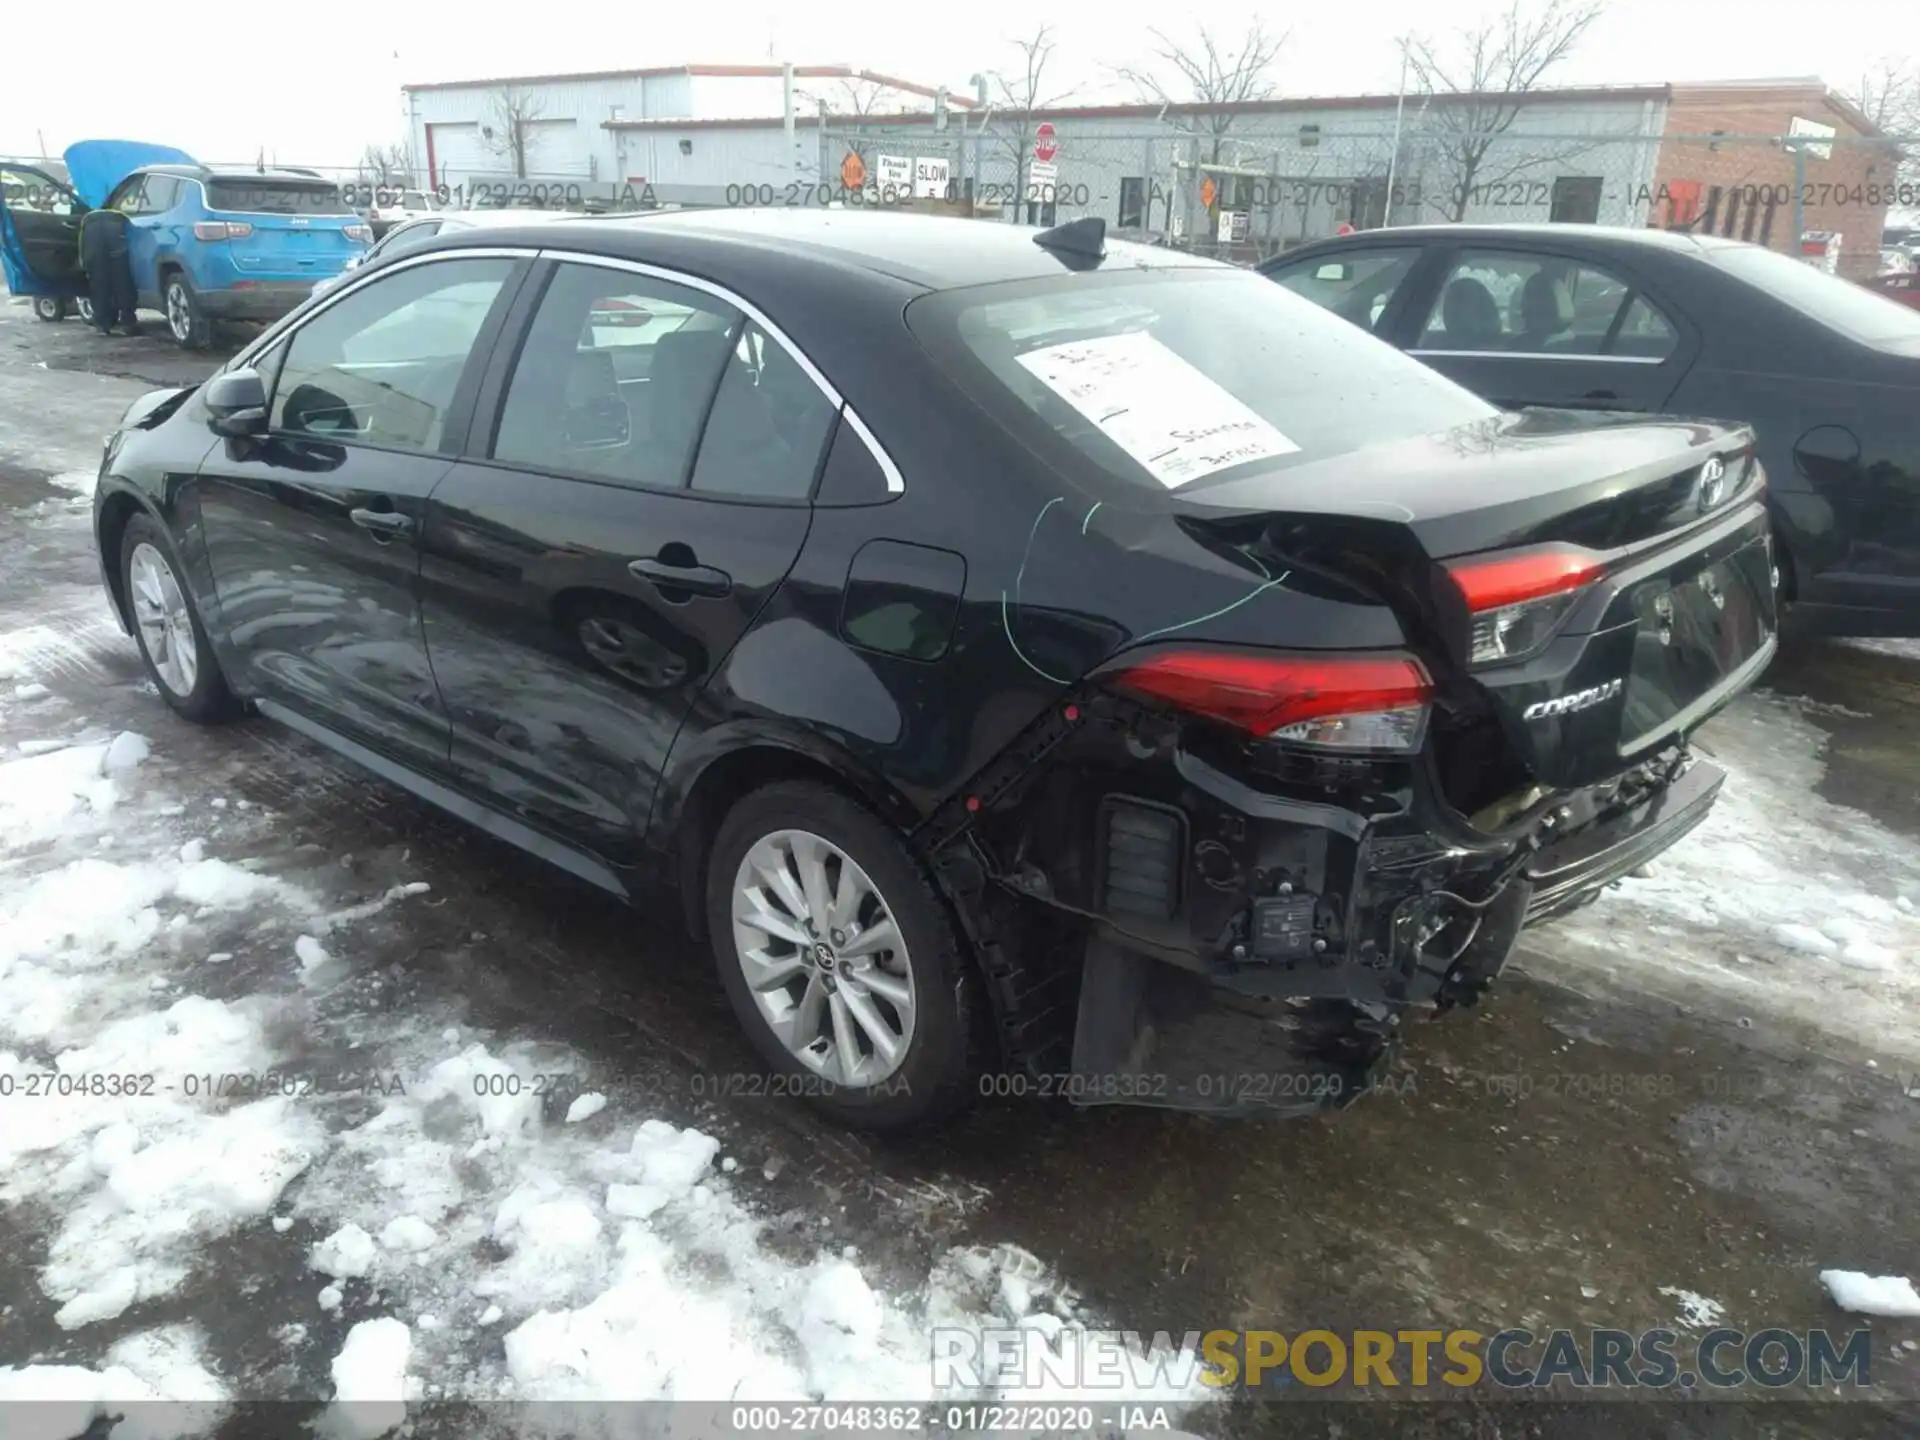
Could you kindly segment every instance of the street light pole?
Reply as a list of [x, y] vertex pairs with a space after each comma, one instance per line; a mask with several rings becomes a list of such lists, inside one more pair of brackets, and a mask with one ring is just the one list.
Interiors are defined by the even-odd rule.
[[1405, 38], [1401, 37], [1398, 42], [1402, 61], [1397, 95], [1391, 154], [1387, 179], [1387, 189], [1383, 212], [1383, 228], [1391, 228], [1393, 199], [1401, 137], [1408, 61]]

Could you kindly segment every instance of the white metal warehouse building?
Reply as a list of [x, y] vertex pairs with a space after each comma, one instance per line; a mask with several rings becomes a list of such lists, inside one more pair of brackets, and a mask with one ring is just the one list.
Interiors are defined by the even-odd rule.
[[[690, 204], [815, 204], [849, 198], [842, 175], [904, 175], [918, 160], [951, 199], [970, 197], [988, 212], [1050, 224], [1086, 215], [1156, 238], [1241, 239], [1269, 250], [1354, 227], [1458, 218], [1486, 222], [1568, 220], [1639, 226], [1660, 221], [1661, 182], [1721, 146], [1717, 136], [1680, 134], [1707, 105], [1767, 95], [1766, 133], [1782, 135], [1810, 118], [1844, 144], [1863, 130], [1859, 117], [1815, 80], [1562, 89], [1526, 95], [1299, 98], [1219, 107], [1136, 105], [1062, 107], [1009, 116], [971, 95], [835, 66], [678, 66], [583, 75], [512, 77], [407, 87], [414, 160], [439, 185], [575, 183], [601, 190], [646, 186], [652, 200]], [[1464, 185], [1458, 152], [1463, 110], [1515, 112]], [[863, 115], [833, 109], [857, 81], [881, 86], [891, 110], [871, 102]], [[524, 116], [519, 155], [501, 137], [514, 115]], [[1729, 135], [1728, 144], [1765, 149], [1765, 136]]]

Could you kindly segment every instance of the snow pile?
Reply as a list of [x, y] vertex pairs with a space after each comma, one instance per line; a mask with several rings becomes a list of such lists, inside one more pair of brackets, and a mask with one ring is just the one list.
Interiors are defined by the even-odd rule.
[[1809, 1021], [1871, 1047], [1892, 1046], [1920, 1053], [1920, 846], [1863, 814], [1820, 799], [1825, 736], [1791, 701], [1762, 692], [1743, 697], [1711, 724], [1701, 746], [1728, 774], [1714, 811], [1698, 829], [1652, 863], [1650, 875], [1627, 879], [1592, 907], [1524, 937], [1527, 968], [1580, 984], [1583, 978], [1607, 970], [1632, 988], [1666, 994], [1704, 986], [1788, 1018]]
[[407, 1372], [412, 1346], [408, 1325], [387, 1316], [353, 1325], [341, 1350], [330, 1366], [335, 1390], [334, 1402], [319, 1421], [319, 1433], [341, 1440], [374, 1440], [400, 1425], [406, 1418], [406, 1401], [410, 1393]]
[[[71, 746], [0, 765], [0, 845], [9, 855], [28, 850], [43, 868], [0, 871], [0, 1072], [12, 1097], [0, 1135], [0, 1201], [52, 1205], [57, 1216], [40, 1279], [66, 1329], [104, 1320], [174, 1289], [186, 1278], [198, 1244], [268, 1211], [325, 1137], [311, 1117], [282, 1098], [235, 1105], [233, 1078], [269, 1070], [278, 1055], [263, 1026], [267, 1004], [229, 1004], [190, 995], [156, 1011], [152, 997], [168, 983], [153, 967], [190, 934], [195, 919], [272, 900], [308, 903], [302, 893], [205, 853], [205, 845], [167, 834], [169, 809], [140, 796], [137, 772], [151, 751], [146, 739], [127, 732], [107, 742]], [[64, 859], [91, 839], [138, 849], [144, 858], [120, 862], [94, 854]]]
[[117, 1440], [169, 1440], [212, 1433], [227, 1412], [227, 1391], [203, 1363], [201, 1337], [189, 1327], [177, 1326], [130, 1335], [109, 1349], [106, 1366], [99, 1371], [76, 1365], [42, 1365], [0, 1369], [0, 1411], [4, 1411], [7, 1440], [67, 1440], [90, 1430], [95, 1421], [125, 1415], [111, 1430]]
[[[60, 833], [78, 819], [90, 820], [107, 815], [119, 801], [122, 791], [105, 764], [114, 742], [70, 746], [0, 764], [0, 845], [19, 848]], [[128, 733], [123, 740], [146, 742]], [[133, 752], [123, 748], [122, 759]]]
[[[1086, 1327], [1068, 1292], [1036, 1259], [1008, 1246], [943, 1256], [917, 1296], [889, 1295], [840, 1252], [795, 1258], [767, 1247], [760, 1222], [718, 1168], [719, 1139], [651, 1117], [601, 1142], [534, 1103], [532, 1077], [554, 1061], [470, 1042], [448, 1057], [418, 1059], [427, 1079], [342, 1136], [294, 1197], [302, 1211], [347, 1222], [318, 1247], [314, 1265], [346, 1281], [376, 1283], [383, 1303], [415, 1319], [411, 1339], [419, 1374], [471, 1373], [463, 1392], [477, 1398], [589, 1404], [615, 1400], [927, 1400], [930, 1396], [929, 1327], [1026, 1331], [1042, 1344]], [[1089, 1390], [1089, 1397], [1187, 1403], [1210, 1397], [1197, 1382], [1197, 1361], [1188, 1356], [1188, 1381], [1136, 1396]], [[486, 1332], [501, 1324], [504, 1367], [486, 1361]], [[405, 1264], [415, 1241], [433, 1246], [431, 1267]], [[567, 1422], [593, 1428], [591, 1410]]]
[[1836, 1304], [1845, 1310], [1855, 1313], [1892, 1317], [1920, 1317], [1920, 1295], [1906, 1276], [1872, 1277], [1860, 1271], [1822, 1270], [1818, 1277]]
[[0, 1052], [0, 1068], [15, 1095], [36, 1095], [8, 1106], [9, 1124], [0, 1130], [0, 1199], [56, 1201], [61, 1213], [41, 1281], [46, 1294], [63, 1302], [56, 1320], [69, 1328], [118, 1315], [133, 1303], [167, 1293], [184, 1279], [194, 1243], [268, 1212], [322, 1139], [312, 1121], [280, 1096], [222, 1110], [215, 1098], [220, 1076], [267, 1069], [273, 1056], [255, 1016], [240, 1007], [189, 996], [162, 1011], [133, 1015], [103, 1027], [92, 1043], [60, 1052], [50, 1071], [28, 1064], [13, 1052]]
[[310, 1253], [310, 1263], [313, 1269], [337, 1279], [359, 1278], [368, 1275], [376, 1262], [378, 1252], [371, 1236], [360, 1225], [347, 1223], [317, 1244]]

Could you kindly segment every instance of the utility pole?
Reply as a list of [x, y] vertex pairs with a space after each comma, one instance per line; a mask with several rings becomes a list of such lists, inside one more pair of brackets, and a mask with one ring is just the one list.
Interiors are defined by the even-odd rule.
[[796, 130], [794, 79], [794, 66], [790, 60], [782, 63], [784, 133], [791, 170], [797, 175], [801, 170]]
[[1383, 213], [1383, 228], [1391, 228], [1393, 200], [1402, 130], [1408, 58], [1404, 35], [1397, 41], [1401, 54], [1401, 65], [1396, 104], [1392, 143]]

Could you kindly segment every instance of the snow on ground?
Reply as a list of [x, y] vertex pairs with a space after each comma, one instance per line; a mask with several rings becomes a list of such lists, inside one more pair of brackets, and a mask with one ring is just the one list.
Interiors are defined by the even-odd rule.
[[66, 1440], [86, 1432], [97, 1419], [115, 1414], [125, 1416], [112, 1430], [118, 1440], [165, 1440], [203, 1434], [215, 1428], [227, 1412], [228, 1389], [205, 1367], [199, 1333], [182, 1325], [132, 1334], [109, 1349], [104, 1366], [98, 1370], [76, 1365], [0, 1367], [0, 1407], [5, 1407], [7, 1440]]
[[1601, 975], [1635, 989], [1690, 998], [1712, 991], [1734, 1014], [1763, 1015], [1810, 1024], [1870, 1050], [1920, 1057], [1920, 846], [1863, 813], [1829, 803], [1815, 792], [1824, 772], [1825, 735], [1802, 714], [1809, 703], [1757, 691], [1716, 718], [1698, 749], [1729, 773], [1717, 804], [1706, 822], [1652, 864], [1645, 878], [1629, 878], [1595, 904], [1523, 939], [1523, 962], [1528, 970], [1582, 988]]
[[1818, 1277], [1836, 1304], [1849, 1312], [1890, 1317], [1920, 1317], [1920, 1295], [1906, 1276], [1873, 1277], [1857, 1271], [1825, 1270]]
[[[299, 1335], [334, 1311], [355, 1321], [330, 1367], [335, 1393], [320, 1432], [364, 1438], [393, 1428], [405, 1399], [930, 1399], [929, 1325], [973, 1334], [991, 1325], [1047, 1340], [1092, 1324], [1069, 1287], [1033, 1255], [988, 1245], [935, 1255], [925, 1284], [892, 1290], [827, 1232], [809, 1250], [782, 1226], [777, 1245], [739, 1186], [746, 1177], [721, 1140], [588, 1091], [549, 1113], [542, 1083], [586, 1065], [555, 1050], [376, 1005], [341, 1017], [315, 1000], [357, 965], [356, 924], [427, 889], [400, 876], [372, 901], [341, 906], [244, 853], [270, 833], [271, 815], [200, 794], [189, 803], [163, 788], [172, 718], [155, 716], [155, 736], [87, 734], [0, 762], [0, 1203], [42, 1220], [39, 1286], [74, 1339], [195, 1279], [209, 1241], [255, 1226], [311, 1278], [311, 1288], [257, 1295], [261, 1326]], [[205, 1367], [191, 1331], [139, 1333], [105, 1354], [99, 1367], [20, 1363], [0, 1372], [0, 1396], [62, 1398], [69, 1435], [112, 1400], [151, 1394], [215, 1402], [233, 1390]], [[299, 1087], [236, 1086], [222, 1078], [302, 1073], [298, 1044], [354, 1054], [376, 1083], [353, 1104]], [[1129, 1391], [1099, 1389], [1087, 1398], [1175, 1403], [1208, 1399], [1189, 1353]], [[231, 938], [238, 924], [256, 953], [281, 956], [253, 992], [233, 998]], [[953, 1392], [956, 1399], [1016, 1398], [1018, 1381]], [[242, 1295], [246, 1277], [220, 1275], [222, 1292]]]

